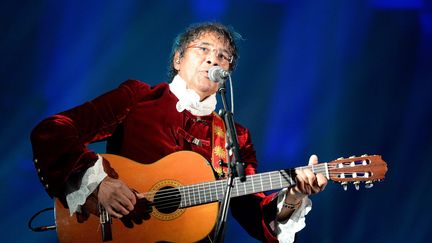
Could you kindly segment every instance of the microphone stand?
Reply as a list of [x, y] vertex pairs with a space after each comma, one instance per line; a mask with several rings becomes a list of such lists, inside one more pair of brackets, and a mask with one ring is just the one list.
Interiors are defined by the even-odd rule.
[[[226, 227], [227, 215], [230, 203], [231, 197], [231, 190], [234, 186], [234, 180], [237, 175], [242, 182], [246, 181], [244, 166], [239, 153], [239, 146], [237, 134], [235, 129], [235, 125], [233, 117], [233, 113], [229, 111], [227, 106], [226, 95], [225, 82], [220, 82], [218, 92], [221, 97], [223, 105], [223, 109], [219, 110], [219, 115], [223, 116], [225, 124], [226, 130], [226, 146], [228, 154], [227, 158], [228, 170], [226, 189], [220, 205], [219, 212], [218, 221], [215, 232], [214, 242], [219, 243], [223, 242], [224, 238], [224, 232]], [[230, 81], [231, 83], [231, 78], [229, 75]]]

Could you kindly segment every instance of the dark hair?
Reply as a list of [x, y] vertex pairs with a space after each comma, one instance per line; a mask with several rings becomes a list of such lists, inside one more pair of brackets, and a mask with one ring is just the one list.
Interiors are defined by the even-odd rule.
[[182, 57], [187, 46], [193, 41], [199, 38], [202, 34], [209, 33], [215, 33], [221, 36], [231, 46], [229, 51], [233, 54], [233, 59], [230, 65], [229, 70], [231, 71], [235, 69], [237, 63], [238, 55], [238, 49], [237, 42], [242, 39], [241, 35], [235, 31], [230, 27], [225, 26], [219, 23], [206, 22], [202, 23], [194, 24], [188, 27], [184, 32], [179, 34], [174, 40], [169, 61], [169, 66], [168, 75], [171, 81], [178, 72], [174, 67], [173, 61], [174, 61], [175, 52], [179, 52], [181, 58]]

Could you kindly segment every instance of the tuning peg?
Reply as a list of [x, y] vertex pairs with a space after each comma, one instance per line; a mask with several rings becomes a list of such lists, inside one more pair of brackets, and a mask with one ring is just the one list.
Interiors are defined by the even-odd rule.
[[365, 154], [361, 155], [361, 157], [365, 157], [369, 155], [368, 154]]
[[341, 157], [337, 158], [337, 160], [341, 160], [345, 158], [344, 157]]
[[341, 182], [342, 188], [343, 186], [344, 191], [348, 191], [347, 190], [348, 183], [346, 182]]
[[373, 182], [371, 181], [366, 181], [365, 184], [365, 188], [369, 188], [368, 189], [373, 187]]
[[358, 181], [353, 182], [354, 185], [356, 190], [359, 190], [360, 187], [359, 186], [360, 182]]

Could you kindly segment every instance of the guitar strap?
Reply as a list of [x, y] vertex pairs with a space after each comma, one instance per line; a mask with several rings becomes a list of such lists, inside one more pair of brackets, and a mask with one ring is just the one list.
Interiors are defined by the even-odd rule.
[[227, 161], [226, 138], [226, 130], [224, 122], [220, 116], [215, 112], [213, 112], [212, 133], [212, 164], [214, 171], [218, 174], [219, 178], [225, 178], [227, 174]]

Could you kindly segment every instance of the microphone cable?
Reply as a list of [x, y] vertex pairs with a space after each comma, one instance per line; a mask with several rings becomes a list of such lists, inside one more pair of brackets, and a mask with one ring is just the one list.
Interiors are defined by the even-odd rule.
[[41, 214], [48, 211], [54, 210], [54, 208], [53, 207], [49, 207], [41, 210], [36, 213], [29, 219], [28, 224], [28, 228], [34, 232], [41, 232], [51, 230], [55, 230], [56, 228], [56, 226], [55, 225], [51, 225], [43, 226], [33, 227], [32, 223], [34, 219], [40, 215]]

